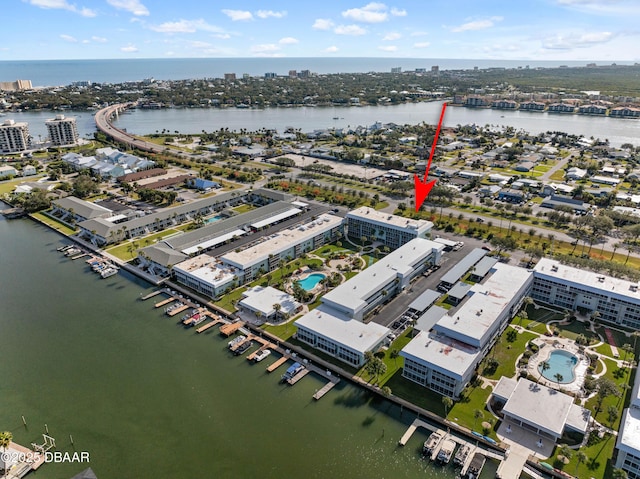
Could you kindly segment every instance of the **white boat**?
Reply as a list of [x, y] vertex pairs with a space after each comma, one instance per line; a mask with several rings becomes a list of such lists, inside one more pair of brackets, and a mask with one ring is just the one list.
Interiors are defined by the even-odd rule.
[[460, 466], [464, 465], [468, 456], [471, 451], [471, 447], [467, 444], [462, 444], [458, 450], [454, 457], [454, 464]]
[[256, 362], [260, 362], [271, 354], [271, 350], [269, 349], [264, 349], [256, 354], [254, 357], [254, 361]]
[[100, 275], [102, 279], [104, 279], [112, 276], [117, 274], [119, 270], [113, 267], [108, 267], [100, 272]]
[[437, 447], [440, 443], [443, 438], [438, 432], [433, 432], [429, 437], [423, 444], [423, 454], [430, 457], [433, 452]]
[[456, 444], [452, 439], [447, 438], [444, 441], [436, 458], [437, 461], [442, 464], [448, 464], [452, 457], [455, 450]]
[[246, 336], [242, 335], [240, 335], [228, 342], [228, 345], [229, 349], [233, 348], [235, 345], [245, 340], [246, 338]]

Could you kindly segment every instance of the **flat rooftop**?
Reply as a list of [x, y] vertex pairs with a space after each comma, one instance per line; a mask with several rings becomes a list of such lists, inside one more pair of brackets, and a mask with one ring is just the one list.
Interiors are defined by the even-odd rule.
[[389, 329], [376, 323], [372, 322], [366, 324], [343, 315], [331, 308], [321, 304], [321, 305], [295, 321], [295, 324], [313, 331], [317, 334], [329, 339], [350, 349], [363, 353], [370, 350], [378, 344], [390, 333]]
[[339, 226], [342, 222], [344, 218], [329, 214], [321, 214], [314, 220], [300, 224], [273, 234], [254, 244], [245, 249], [238, 252], [233, 251], [226, 254], [221, 258], [226, 262], [244, 270], [252, 265], [268, 259], [270, 254], [276, 254], [289, 249], [295, 245], [311, 239], [316, 236]]
[[258, 286], [249, 289], [243, 293], [244, 298], [239, 303], [239, 304], [255, 311], [260, 311], [267, 316], [272, 315], [275, 311], [273, 307], [274, 304], [280, 304], [282, 308], [280, 312], [289, 314], [293, 313], [300, 304], [295, 300], [293, 296], [270, 286], [266, 287]]
[[448, 310], [442, 307], [438, 306], [431, 306], [427, 311], [418, 318], [415, 325], [415, 329], [422, 331], [430, 331], [439, 320], [444, 316], [445, 316]]
[[400, 355], [406, 358], [412, 358], [423, 363], [428, 363], [430, 367], [446, 374], [449, 376], [454, 376], [458, 379], [462, 379], [470, 369], [474, 368], [480, 359], [480, 350], [446, 336], [433, 332], [421, 331], [401, 350]]
[[541, 258], [534, 268], [534, 275], [537, 277], [545, 276], [557, 279], [567, 283], [573, 284], [576, 288], [581, 289], [589, 288], [593, 290], [600, 290], [636, 303], [640, 300], [640, 283], [616, 278], [602, 274], [580, 269], [563, 264], [558, 261], [546, 258]]
[[640, 451], [640, 409], [633, 407], [624, 410], [618, 435], [617, 442], [617, 448], [626, 451], [624, 452], [629, 452], [637, 456]]
[[455, 336], [477, 346], [481, 346], [483, 341], [496, 322], [513, 301], [515, 296], [530, 279], [532, 274], [526, 269], [501, 263], [496, 263], [494, 273], [486, 279], [484, 283], [477, 283], [470, 289], [469, 296], [459, 309], [449, 315], [444, 316], [435, 326], [438, 331]]
[[423, 312], [433, 304], [442, 294], [438, 292], [430, 289], [427, 289], [416, 298], [408, 307], [409, 310], [413, 310]]
[[411, 273], [414, 267], [430, 255], [435, 250], [441, 251], [445, 246], [423, 238], [415, 238], [392, 252], [358, 274], [326, 294], [324, 298], [333, 303], [347, 306], [350, 309], [355, 309], [359, 303], [365, 303], [367, 299], [374, 294], [382, 287], [400, 275], [406, 275]]
[[361, 207], [347, 213], [346, 218], [357, 218], [365, 220], [369, 222], [377, 223], [388, 228], [390, 226], [395, 228], [415, 230], [416, 233], [431, 229], [434, 226], [432, 222], [425, 220], [416, 220], [386, 213], [367, 207]]
[[573, 397], [521, 377], [503, 409], [504, 413], [545, 430], [559, 437], [562, 435], [569, 411], [573, 403]]
[[182, 271], [191, 275], [206, 283], [216, 286], [223, 284], [236, 277], [237, 269], [224, 264], [215, 258], [206, 254], [202, 254], [191, 258], [190, 258], [174, 266], [174, 270]]

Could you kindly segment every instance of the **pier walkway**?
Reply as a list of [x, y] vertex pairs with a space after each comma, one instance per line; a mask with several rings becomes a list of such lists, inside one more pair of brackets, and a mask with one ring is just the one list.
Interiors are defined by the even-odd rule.
[[290, 359], [288, 356], [284, 355], [282, 357], [270, 365], [266, 368], [266, 371], [270, 373], [274, 371]]
[[187, 304], [183, 304], [182, 306], [172, 309], [166, 313], [168, 316], [172, 317], [190, 308], [191, 306]]
[[156, 290], [144, 296], [141, 296], [140, 300], [144, 301], [158, 295], [163, 293], [164, 291], [160, 289], [161, 290]]
[[200, 334], [204, 332], [214, 326], [224, 321], [220, 318], [208, 314], [206, 315], [214, 319], [210, 322], [206, 324], [205, 324], [197, 329], [196, 328], [196, 333]]
[[220, 328], [220, 333], [225, 336], [229, 336], [237, 331], [241, 328], [245, 326], [245, 322], [241, 321], [237, 321], [232, 323], [222, 325]]
[[311, 370], [305, 367], [306, 368], [299, 372], [294, 376], [286, 380], [286, 382], [290, 385], [294, 385], [309, 373], [311, 372]]
[[426, 422], [419, 419], [415, 419], [400, 440], [399, 443], [400, 446], [405, 446], [411, 437], [419, 427], [424, 428], [432, 432], [436, 431], [436, 427]]
[[324, 387], [317, 391], [316, 392], [313, 396], [314, 400], [319, 400], [335, 386], [340, 382], [340, 379], [334, 376], [330, 378], [330, 380]]
[[176, 301], [177, 298], [173, 297], [170, 297], [155, 304], [154, 306], [155, 308], [159, 308], [170, 303], [174, 301]]

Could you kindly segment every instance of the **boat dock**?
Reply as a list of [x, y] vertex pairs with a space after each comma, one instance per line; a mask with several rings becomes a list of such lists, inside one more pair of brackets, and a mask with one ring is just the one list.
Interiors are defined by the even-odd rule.
[[264, 350], [268, 348], [275, 349], [276, 347], [275, 345], [269, 342], [257, 337], [253, 337], [250, 339], [253, 339], [261, 343], [262, 345], [261, 347], [247, 356], [247, 360], [251, 361], [252, 360], [254, 359], [256, 355], [257, 355]]
[[421, 427], [428, 430], [432, 432], [436, 431], [435, 427], [428, 423], [419, 419], [415, 419], [413, 422], [399, 441], [399, 446], [405, 446], [411, 437], [418, 428]]
[[[154, 305], [155, 308], [159, 308], [176, 300], [176, 298], [174, 297], [170, 297], [166, 299], [159, 302]], [[145, 299], [144, 297], [143, 299]]]
[[431, 461], [435, 461], [442, 447], [447, 439], [452, 439], [452, 437], [444, 431], [439, 429], [436, 431], [442, 438], [438, 444], [434, 449], [431, 454], [430, 459]]
[[220, 328], [220, 333], [225, 336], [229, 336], [237, 331], [245, 325], [246, 324], [242, 321], [237, 321], [235, 322], [223, 325]]
[[299, 372], [294, 376], [286, 380], [286, 381], [289, 385], [293, 385], [295, 384], [310, 372], [312, 371], [306, 367], [301, 371]]
[[92, 256], [88, 254], [90, 253], [82, 252], [76, 255], [71, 257], [72, 260], [76, 260], [87, 256]]
[[161, 290], [155, 290], [157, 291], [152, 291], [152, 292], [146, 295], [141, 297], [140, 299], [144, 301], [158, 295], [163, 293], [165, 291]]
[[175, 308], [172, 309], [166, 313], [168, 316], [172, 317], [192, 307], [186, 304], [183, 304], [182, 306]]
[[285, 363], [289, 358], [288, 356], [284, 355], [282, 357], [270, 365], [266, 368], [266, 371], [270, 373], [274, 371], [279, 367]]
[[224, 321], [222, 319], [214, 316], [210, 314], [204, 313], [208, 316], [214, 320], [196, 329], [196, 333], [202, 333], [219, 323]]
[[338, 377], [332, 376], [330, 381], [322, 388], [316, 392], [313, 396], [314, 400], [318, 400], [321, 398], [335, 386], [341, 381]]

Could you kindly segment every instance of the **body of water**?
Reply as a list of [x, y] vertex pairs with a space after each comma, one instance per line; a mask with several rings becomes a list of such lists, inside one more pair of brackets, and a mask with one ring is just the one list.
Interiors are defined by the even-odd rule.
[[[0, 363], [0, 430], [11, 430], [17, 443], [41, 442], [46, 423], [59, 451], [90, 453], [90, 464], [46, 464], [36, 473], [40, 479], [68, 478], [90, 465], [101, 479], [187, 477], [242, 478], [246, 477], [453, 478], [453, 468], [438, 468], [421, 459], [419, 452], [427, 434], [419, 430], [404, 449], [396, 444], [414, 417], [385, 400], [377, 398], [343, 381], [318, 402], [311, 397], [325, 382], [311, 374], [292, 387], [278, 382], [285, 367], [269, 375], [264, 368], [278, 357], [273, 355], [257, 365], [228, 353], [227, 341], [214, 330], [200, 335], [184, 328], [152, 306], [160, 297], [140, 302], [139, 297], [152, 289], [146, 284], [124, 273], [102, 281], [82, 260], [72, 261], [55, 250], [63, 244], [59, 235], [27, 219], [7, 221], [0, 216], [0, 236], [3, 246], [0, 258], [0, 296], [0, 331], [3, 359]], [[26, 416], [27, 428], [22, 425], [21, 415]], [[484, 477], [493, 477], [491, 466]]]
[[302, 280], [297, 281], [305, 291], [310, 291], [314, 289], [320, 281], [326, 277], [324, 274], [316, 273], [311, 274]]
[[[261, 110], [247, 109], [180, 108], [155, 110], [137, 109], [122, 115], [115, 121], [115, 125], [137, 135], [151, 134], [165, 130], [173, 134], [176, 130], [183, 134], [200, 134], [203, 130], [210, 132], [221, 129], [257, 131], [262, 128], [275, 129], [282, 133], [288, 127], [298, 128], [303, 132], [310, 132], [317, 129], [369, 126], [375, 122], [403, 124], [437, 123], [441, 109], [441, 102], [424, 102], [386, 106], [269, 108]], [[619, 146], [625, 143], [640, 145], [640, 120], [563, 114], [450, 107], [446, 112], [444, 123], [448, 128], [466, 124], [508, 126], [535, 134], [548, 131], [562, 131], [572, 134], [609, 140], [612, 146]], [[31, 135], [38, 141], [47, 137], [45, 120], [55, 116], [54, 112], [29, 112], [8, 113], [2, 118], [28, 122]], [[96, 130], [92, 112], [68, 111], [65, 115], [78, 117], [78, 127], [81, 138], [92, 137]]]
[[[246, 73], [252, 76], [262, 76], [267, 72], [279, 75], [287, 75], [290, 70], [307, 70], [319, 74], [373, 72], [390, 72], [392, 68], [400, 68], [404, 71], [414, 71], [420, 68], [430, 70], [431, 66], [438, 65], [441, 70], [458, 70], [478, 68], [557, 67], [561, 65], [574, 66], [584, 66], [589, 62], [543, 61], [447, 59], [435, 58], [364, 58], [323, 57], [319, 58], [210, 58], [67, 60], [0, 61], [1, 81], [14, 81], [18, 79], [31, 80], [34, 86], [63, 86], [79, 81], [90, 81], [96, 83], [119, 83], [154, 78], [158, 80], [173, 80], [215, 78], [223, 78], [225, 73], [235, 73], [239, 77]], [[610, 65], [612, 61], [595, 62], [600, 65]], [[620, 65], [629, 64], [634, 62], [615, 62]]]

